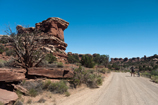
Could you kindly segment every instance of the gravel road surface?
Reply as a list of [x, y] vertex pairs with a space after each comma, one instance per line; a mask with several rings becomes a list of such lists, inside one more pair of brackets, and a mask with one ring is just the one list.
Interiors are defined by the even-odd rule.
[[101, 88], [93, 89], [88, 89], [88, 88], [71, 95], [71, 96], [64, 99], [60, 101], [57, 105], [158, 105], [158, 84], [156, 84], [152, 82], [148, 79], [143, 77], [132, 77], [131, 78], [130, 73], [111, 73], [109, 77], [106, 78], [102, 86], [99, 87]]

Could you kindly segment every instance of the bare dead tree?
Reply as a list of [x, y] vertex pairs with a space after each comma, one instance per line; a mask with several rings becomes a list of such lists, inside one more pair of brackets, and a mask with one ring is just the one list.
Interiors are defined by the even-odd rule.
[[[31, 32], [25, 31], [21, 33], [19, 33], [13, 37], [12, 36], [13, 40], [13, 47], [16, 53], [16, 57], [14, 59], [15, 65], [20, 66], [24, 68], [28, 68], [37, 66], [45, 57], [46, 54], [43, 51], [42, 46], [43, 48], [41, 39], [41, 32], [40, 32], [36, 30], [35, 30]], [[5, 31], [7, 32], [7, 34], [12, 34], [12, 31], [9, 26], [9, 30]], [[11, 33], [8, 33], [9, 31]]]

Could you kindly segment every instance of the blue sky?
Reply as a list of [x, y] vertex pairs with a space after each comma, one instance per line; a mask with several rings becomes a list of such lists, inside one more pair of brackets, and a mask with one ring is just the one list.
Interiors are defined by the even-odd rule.
[[156, 54], [158, 54], [158, 0], [0, 0], [0, 34], [6, 34], [3, 32], [6, 28], [6, 25], [10, 24], [11, 28], [15, 29], [16, 25], [28, 25], [34, 27], [36, 22], [40, 22], [50, 17], [59, 17], [69, 22], [70, 23], [68, 27], [64, 32], [65, 41], [68, 45], [66, 52], [81, 53], [83, 54], [88, 53], [92, 54], [94, 53], [107, 54], [111, 57], [116, 57], [120, 58], [129, 57], [129, 58], [134, 57], [143, 57], [144, 55], [149, 56]]

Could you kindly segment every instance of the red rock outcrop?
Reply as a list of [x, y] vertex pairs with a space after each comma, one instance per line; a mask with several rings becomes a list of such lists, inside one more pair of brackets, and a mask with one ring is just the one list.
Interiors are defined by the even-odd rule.
[[0, 68], [0, 81], [11, 82], [15, 81], [24, 80], [25, 79], [25, 75], [26, 71], [25, 69], [16, 69], [18, 68], [14, 69], [4, 68]]
[[12, 102], [15, 102], [18, 98], [17, 94], [13, 92], [1, 89], [0, 90], [0, 102], [4, 103], [5, 105]]
[[35, 30], [39, 30], [41, 32], [41, 36], [39, 38], [40, 42], [41, 40], [43, 44], [43, 49], [47, 52], [51, 53], [58, 52], [54, 54], [56, 55], [54, 56], [56, 56], [58, 61], [65, 62], [67, 59], [67, 55], [65, 51], [67, 46], [67, 45], [64, 41], [64, 30], [68, 27], [69, 23], [64, 20], [60, 18], [54, 17], [50, 17], [52, 18], [48, 18], [48, 19], [41, 22], [35, 24], [35, 28], [33, 27], [25, 28], [19, 25], [15, 28], [18, 30], [18, 34], [20, 34], [24, 32], [28, 32], [26, 33], [33, 32]]
[[28, 75], [32, 75], [45, 77], [52, 78], [72, 78], [73, 76], [73, 71], [71, 69], [65, 68], [29, 68], [28, 71]]

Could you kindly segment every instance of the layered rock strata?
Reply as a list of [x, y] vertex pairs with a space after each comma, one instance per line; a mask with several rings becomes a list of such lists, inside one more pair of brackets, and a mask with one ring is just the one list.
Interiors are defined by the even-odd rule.
[[25, 28], [19, 25], [15, 28], [18, 30], [18, 34], [20, 34], [24, 32], [34, 32], [32, 31], [37, 30], [41, 32], [40, 35], [39, 39], [36, 40], [42, 41], [43, 45], [43, 49], [47, 52], [52, 53], [56, 56], [58, 61], [62, 62], [66, 62], [67, 60], [67, 55], [65, 51], [67, 46], [67, 45], [64, 41], [64, 30], [68, 27], [69, 23], [64, 20], [60, 18], [54, 17], [50, 17], [52, 18], [48, 18], [48, 19], [41, 22], [35, 24], [35, 27], [33, 27]]

